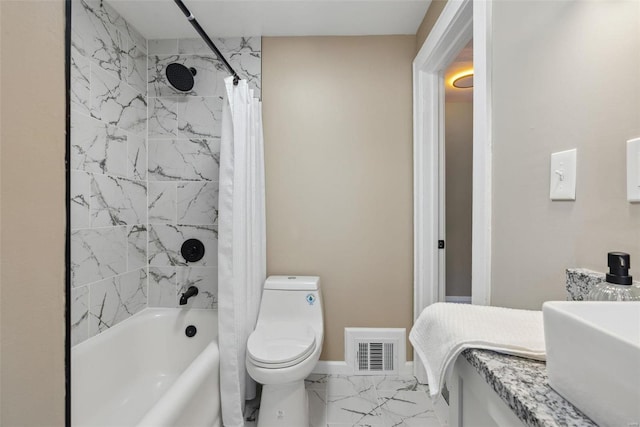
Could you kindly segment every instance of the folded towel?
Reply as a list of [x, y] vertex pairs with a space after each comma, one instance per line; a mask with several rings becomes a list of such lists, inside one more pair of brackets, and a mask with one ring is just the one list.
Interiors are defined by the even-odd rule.
[[485, 349], [537, 360], [545, 360], [545, 345], [542, 312], [475, 305], [446, 303], [436, 303], [424, 309], [410, 332], [409, 338], [426, 369], [431, 397], [437, 396], [440, 392], [445, 380], [450, 378], [455, 360], [462, 351], [469, 348]]

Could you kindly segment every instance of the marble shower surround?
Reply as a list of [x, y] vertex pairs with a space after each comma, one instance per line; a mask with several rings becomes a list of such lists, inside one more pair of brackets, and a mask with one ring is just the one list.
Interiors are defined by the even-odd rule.
[[107, 4], [96, 0], [73, 0], [72, 5], [71, 95], [71, 253], [71, 334], [72, 346], [124, 320], [147, 306], [147, 147], [147, 90], [146, 79], [147, 41]]
[[[189, 301], [188, 307], [217, 308], [217, 221], [220, 127], [226, 71], [201, 39], [146, 40], [107, 4], [97, 0], [72, 0], [71, 104], [71, 198], [72, 346], [124, 320], [148, 306], [177, 307], [179, 294], [192, 285], [199, 286], [200, 294]], [[216, 44], [241, 76], [260, 94], [261, 38], [215, 39]], [[164, 68], [170, 62], [179, 62], [198, 69], [193, 90], [185, 94], [174, 90], [165, 79]], [[204, 241], [206, 252], [204, 260], [187, 265], [179, 253], [181, 242], [194, 237]]]
[[[149, 104], [148, 113], [149, 136], [148, 153], [149, 292], [148, 305], [155, 307], [177, 307], [179, 295], [192, 285], [199, 287], [199, 295], [189, 300], [187, 306], [201, 308], [217, 308], [217, 237], [219, 160], [223, 98], [225, 94], [224, 79], [228, 74], [222, 63], [200, 39], [165, 39], [161, 40], [149, 40], [148, 75]], [[213, 39], [240, 77], [250, 80], [250, 85], [259, 96], [260, 90], [261, 60], [261, 38]], [[176, 62], [196, 69], [193, 89], [185, 93], [177, 90], [168, 83], [165, 73], [166, 65]], [[201, 261], [187, 264], [180, 254], [180, 247], [183, 241], [190, 238], [199, 238], [205, 245], [205, 256]]]

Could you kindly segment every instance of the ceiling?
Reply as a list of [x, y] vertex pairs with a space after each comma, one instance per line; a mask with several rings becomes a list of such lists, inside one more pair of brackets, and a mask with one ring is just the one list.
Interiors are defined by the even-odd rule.
[[462, 89], [453, 87], [452, 82], [457, 75], [464, 74], [469, 70], [473, 70], [473, 40], [471, 40], [461, 51], [445, 71], [445, 102], [472, 102], [473, 98], [473, 88]]
[[[431, 0], [327, 0], [184, 0], [185, 4], [208, 34], [213, 37], [263, 36], [362, 35], [415, 34], [426, 12]], [[193, 38], [196, 33], [173, 0], [106, 0], [147, 39], [178, 38]]]

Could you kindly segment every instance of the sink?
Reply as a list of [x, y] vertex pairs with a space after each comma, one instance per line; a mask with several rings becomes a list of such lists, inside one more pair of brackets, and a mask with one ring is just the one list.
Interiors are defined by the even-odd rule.
[[600, 426], [624, 427], [640, 425], [640, 302], [557, 302], [544, 302], [543, 309], [544, 326], [547, 356], [547, 368], [550, 386]]

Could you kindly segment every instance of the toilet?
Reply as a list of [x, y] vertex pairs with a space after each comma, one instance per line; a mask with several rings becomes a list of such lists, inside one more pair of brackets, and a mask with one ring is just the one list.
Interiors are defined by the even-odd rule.
[[258, 427], [302, 427], [309, 426], [308, 398], [305, 388], [304, 380], [312, 371], [318, 361], [322, 348], [324, 331], [323, 324], [323, 311], [319, 277], [311, 276], [271, 276], [265, 281], [263, 294], [255, 330], [249, 336], [247, 346], [246, 366], [249, 374], [255, 381], [263, 385], [258, 423]]

